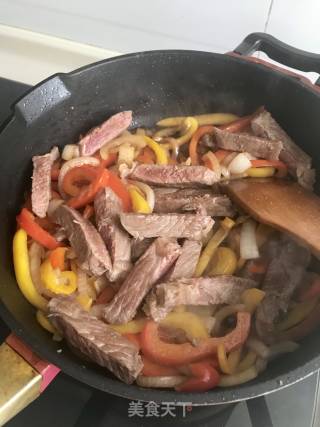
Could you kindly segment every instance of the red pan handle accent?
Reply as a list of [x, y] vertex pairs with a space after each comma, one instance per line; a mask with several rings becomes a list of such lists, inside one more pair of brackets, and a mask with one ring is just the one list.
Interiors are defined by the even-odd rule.
[[40, 392], [42, 393], [51, 382], [58, 374], [61, 369], [54, 365], [49, 362], [42, 359], [36, 354], [32, 351], [33, 350], [29, 347], [14, 334], [10, 334], [6, 339], [6, 343], [28, 362], [42, 377]]
[[3, 425], [39, 396], [56, 376], [59, 373], [60, 369], [54, 365], [42, 359], [36, 354], [14, 334], [11, 334], [4, 343], [0, 344], [0, 426]]

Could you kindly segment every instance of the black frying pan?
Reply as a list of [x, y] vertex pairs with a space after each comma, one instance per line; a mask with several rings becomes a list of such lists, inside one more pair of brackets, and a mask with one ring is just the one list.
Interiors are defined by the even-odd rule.
[[[31, 157], [36, 154], [45, 153], [54, 145], [62, 146], [77, 141], [78, 136], [116, 112], [123, 110], [134, 110], [134, 126], [150, 126], [163, 117], [173, 115], [187, 115], [218, 111], [246, 115], [263, 104], [290, 134], [313, 158], [315, 167], [320, 171], [320, 92], [318, 88], [293, 76], [249, 60], [241, 55], [247, 55], [256, 50], [262, 50], [278, 61], [305, 71], [320, 71], [320, 56], [296, 50], [267, 35], [255, 33], [251, 35], [230, 55], [190, 51], [154, 51], [125, 55], [97, 63], [80, 69], [68, 74], [57, 74], [30, 90], [13, 108], [13, 116], [0, 136], [0, 216], [1, 260], [0, 315], [14, 332], [37, 353], [59, 367], [66, 373], [89, 385], [110, 393], [132, 399], [174, 402], [190, 402], [201, 405], [226, 403], [266, 394], [305, 378], [320, 367], [320, 331], [304, 340], [299, 350], [275, 361], [256, 380], [241, 386], [225, 389], [217, 389], [204, 393], [177, 393], [173, 391], [148, 389], [122, 383], [97, 366], [80, 361], [65, 345], [52, 341], [51, 336], [42, 329], [35, 320], [35, 310], [23, 297], [16, 284], [12, 265], [11, 246], [15, 223], [15, 216], [22, 202], [24, 191], [30, 186], [31, 166]], [[56, 353], [59, 348], [63, 349], [62, 353]]]

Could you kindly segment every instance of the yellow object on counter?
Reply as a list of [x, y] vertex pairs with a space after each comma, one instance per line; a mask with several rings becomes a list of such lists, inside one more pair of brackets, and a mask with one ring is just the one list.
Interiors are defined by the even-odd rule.
[[60, 294], [69, 295], [73, 293], [77, 288], [77, 278], [76, 274], [72, 271], [61, 271], [57, 269], [53, 269], [52, 265], [49, 259], [47, 259], [40, 265], [40, 274], [41, 280], [47, 289], [55, 294]]
[[27, 234], [25, 230], [20, 229], [14, 234], [13, 245], [13, 257], [15, 274], [18, 285], [21, 291], [27, 300], [34, 306], [43, 311], [46, 311], [47, 305], [47, 300], [40, 295], [37, 291], [31, 277], [29, 262], [28, 248], [27, 243]]
[[157, 162], [157, 164], [163, 165], [167, 165], [168, 163], [168, 156], [166, 151], [161, 145], [156, 142], [151, 138], [147, 136], [144, 136], [144, 138], [148, 147], [152, 149], [155, 154]]
[[116, 331], [122, 334], [128, 333], [132, 333], [133, 334], [138, 333], [142, 331], [145, 325], [147, 320], [146, 318], [142, 318], [142, 319], [133, 320], [128, 322], [129, 323], [122, 324], [118, 324], [108, 325]]
[[249, 313], [254, 313], [254, 312], [265, 296], [265, 292], [260, 289], [256, 288], [250, 288], [252, 289], [247, 289], [243, 292], [241, 296], [241, 300], [245, 306], [247, 311], [251, 312]]
[[141, 194], [139, 190], [134, 186], [129, 186], [128, 191], [131, 199], [133, 212], [138, 213], [144, 214], [148, 214], [151, 213], [151, 209], [147, 201]]
[[237, 268], [237, 257], [235, 253], [231, 248], [225, 247], [218, 247], [212, 259], [209, 264], [209, 269], [208, 274], [209, 276], [224, 275], [233, 275]]
[[205, 339], [209, 337], [207, 329], [204, 322], [200, 317], [193, 313], [184, 311], [185, 312], [172, 312], [167, 315], [160, 323], [162, 325], [174, 328], [178, 328], [184, 330], [187, 336], [190, 340], [197, 339]]

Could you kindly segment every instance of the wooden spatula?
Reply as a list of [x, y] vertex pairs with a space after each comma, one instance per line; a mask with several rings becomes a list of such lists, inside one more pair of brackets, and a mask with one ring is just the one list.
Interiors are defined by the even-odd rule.
[[296, 183], [282, 179], [274, 179], [243, 179], [228, 182], [224, 187], [226, 192], [232, 200], [259, 222], [269, 225], [279, 230], [287, 232], [309, 246], [314, 254], [318, 258], [320, 258], [320, 198], [316, 195], [306, 190]]

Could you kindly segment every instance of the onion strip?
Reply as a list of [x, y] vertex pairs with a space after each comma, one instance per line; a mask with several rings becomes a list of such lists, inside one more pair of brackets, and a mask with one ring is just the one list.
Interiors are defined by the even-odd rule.
[[139, 386], [143, 387], [154, 388], [171, 388], [176, 386], [180, 384], [185, 381], [186, 377], [184, 376], [164, 376], [152, 377], [142, 376], [142, 375], [137, 378], [136, 382]]
[[255, 259], [259, 257], [259, 251], [257, 243], [256, 234], [256, 222], [250, 219], [244, 223], [241, 228], [240, 237], [240, 254], [241, 258], [246, 259]]
[[137, 181], [131, 181], [133, 185], [134, 185], [140, 189], [144, 194], [146, 198], [148, 204], [151, 210], [151, 212], [153, 211], [155, 203], [155, 194], [153, 189], [148, 185], [144, 183]]
[[261, 341], [255, 338], [252, 338], [252, 337], [247, 340], [246, 345], [249, 349], [253, 351], [259, 356], [262, 358], [267, 359], [270, 355], [270, 349]]
[[231, 315], [235, 314], [241, 311], [245, 311], [245, 306], [242, 304], [235, 304], [233, 305], [229, 305], [225, 306], [216, 312], [214, 317], [215, 319], [215, 324], [213, 330], [213, 335], [216, 335], [220, 333], [221, 325], [224, 319]]
[[258, 372], [255, 366], [253, 366], [249, 368], [239, 373], [238, 373], [231, 375], [223, 375], [220, 377], [220, 381], [218, 385], [221, 387], [228, 387], [242, 384], [252, 380], [253, 379], [257, 377], [258, 373]]
[[100, 148], [100, 155], [102, 159], [107, 159], [109, 155], [109, 152], [117, 152], [122, 144], [128, 144], [135, 147], [136, 148], [144, 148], [146, 145], [146, 143], [144, 135], [138, 134], [139, 135], [125, 134], [127, 135], [122, 135], [114, 139], [106, 144]]

